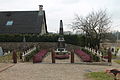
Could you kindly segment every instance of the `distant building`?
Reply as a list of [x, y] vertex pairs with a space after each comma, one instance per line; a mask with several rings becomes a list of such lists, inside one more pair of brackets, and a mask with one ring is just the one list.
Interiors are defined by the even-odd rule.
[[67, 35], [74, 34], [70, 31], [64, 31], [64, 34]]
[[85, 33], [81, 30], [78, 30], [74, 33], [76, 34], [80, 35], [78, 34], [83, 34]]
[[47, 33], [47, 27], [46, 20], [45, 11], [43, 10], [43, 6], [41, 5], [39, 5], [39, 11], [1, 11], [0, 14], [0, 34], [43, 34]]

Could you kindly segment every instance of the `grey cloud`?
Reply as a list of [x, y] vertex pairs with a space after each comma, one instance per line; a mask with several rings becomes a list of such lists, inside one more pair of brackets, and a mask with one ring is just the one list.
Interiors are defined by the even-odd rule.
[[114, 21], [114, 22], [118, 23], [120, 20], [119, 21], [120, 15], [120, 0], [0, 0], [0, 10], [35, 10], [37, 9], [38, 11], [38, 6], [39, 4], [43, 4], [44, 8], [44, 10], [46, 10], [47, 21], [48, 27], [48, 31], [55, 31], [59, 29], [58, 26], [59, 28], [59, 20], [62, 19], [64, 20], [64, 24], [69, 24], [70, 20], [72, 20], [74, 17], [74, 13], [77, 13], [81, 15], [85, 15], [89, 13], [92, 9], [96, 10], [103, 9], [108, 9], [109, 13], [111, 14]]
[[60, 2], [63, 4], [74, 4], [80, 2], [82, 0], [61, 0]]

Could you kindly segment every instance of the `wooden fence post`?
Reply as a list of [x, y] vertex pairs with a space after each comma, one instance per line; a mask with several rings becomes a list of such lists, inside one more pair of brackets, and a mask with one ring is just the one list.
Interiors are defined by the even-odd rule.
[[72, 50], [71, 53], [71, 63], [74, 63], [74, 50]]
[[111, 65], [112, 55], [110, 48], [108, 50], [108, 65]]
[[52, 51], [52, 55], [51, 53], [52, 57], [52, 63], [55, 63], [55, 53], [53, 49]]
[[13, 59], [13, 63], [17, 63], [17, 56], [16, 51], [13, 51], [13, 57], [12, 55]]
[[20, 59], [22, 59], [22, 52], [20, 52]]

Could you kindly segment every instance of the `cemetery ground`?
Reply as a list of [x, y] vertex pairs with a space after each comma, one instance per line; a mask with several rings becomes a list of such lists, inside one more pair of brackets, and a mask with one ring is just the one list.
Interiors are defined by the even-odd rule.
[[[56, 60], [56, 63], [54, 64], [51, 63], [51, 55], [47, 55], [44, 59], [42, 63], [37, 63], [33, 64], [32, 62], [18, 62], [17, 64], [9, 63], [0, 63], [0, 70], [6, 67], [7, 69], [3, 70], [5, 71], [0, 72], [0, 80], [97, 80], [95, 79], [89, 78], [89, 77], [85, 75], [92, 72], [104, 72], [109, 69], [116, 69], [120, 70], [120, 65], [116, 63], [113, 60], [112, 66], [104, 65], [89, 65], [77, 63], [80, 61], [80, 58], [77, 57], [77, 55], [75, 55], [75, 63], [73, 64], [70, 63], [70, 59], [60, 60]], [[100, 80], [99, 78], [98, 80]], [[7, 68], [8, 67], [10, 68]]]

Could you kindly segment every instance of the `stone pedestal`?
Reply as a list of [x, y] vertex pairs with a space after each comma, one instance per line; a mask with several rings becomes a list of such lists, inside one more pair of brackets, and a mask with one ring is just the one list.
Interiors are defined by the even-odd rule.
[[60, 37], [58, 39], [57, 51], [65, 51], [65, 41], [63, 36], [61, 34]]

